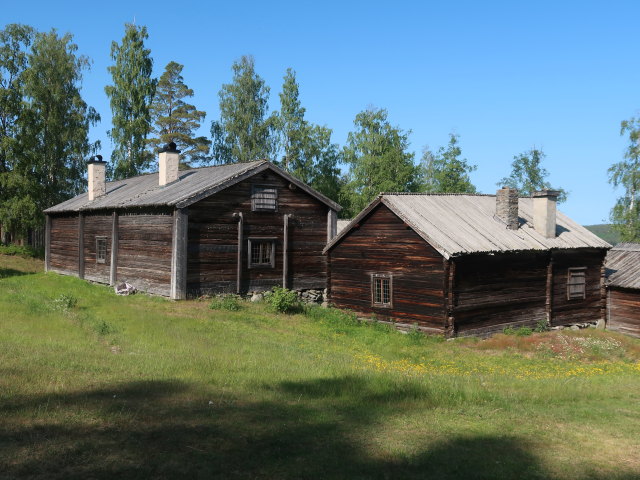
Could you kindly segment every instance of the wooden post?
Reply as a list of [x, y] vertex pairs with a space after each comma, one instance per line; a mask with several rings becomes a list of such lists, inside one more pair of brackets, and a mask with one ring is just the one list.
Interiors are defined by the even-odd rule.
[[452, 260], [448, 260], [448, 273], [446, 277], [447, 285], [446, 301], [447, 307], [447, 322], [445, 335], [450, 338], [455, 336], [455, 327], [454, 304], [455, 300], [454, 293], [455, 282], [456, 266], [455, 262]]
[[237, 257], [236, 294], [240, 294], [242, 290], [242, 266], [243, 244], [243, 216], [242, 212], [234, 212], [234, 217], [238, 219], [237, 232]]
[[45, 220], [45, 272], [50, 271], [51, 259], [51, 217], [48, 215], [46, 215]]
[[610, 302], [610, 296], [609, 299], [607, 295], [606, 280], [606, 269], [604, 263], [604, 259], [603, 257], [601, 267], [600, 281], [601, 291], [601, 319], [604, 321], [605, 325], [608, 325], [609, 319], [607, 315], [607, 309], [608, 299]]
[[185, 208], [178, 208], [174, 210], [172, 253], [170, 298], [176, 300], [186, 298], [187, 276], [187, 253], [188, 231], [188, 210]]
[[283, 274], [282, 287], [287, 288], [288, 273], [289, 267], [288, 257], [289, 231], [289, 222], [290, 214], [284, 214], [283, 219], [284, 226], [283, 247]]
[[547, 323], [550, 327], [553, 319], [553, 257], [550, 252], [549, 259], [547, 268], [546, 285], [546, 294], [545, 307]]
[[84, 214], [81, 212], [79, 212], [78, 229], [78, 274], [79, 278], [84, 279]]
[[112, 214], [112, 222], [111, 245], [110, 272], [110, 285], [113, 286], [117, 283], [117, 261], [118, 255], [119, 233], [119, 220], [117, 212], [114, 211]]
[[337, 232], [337, 213], [335, 210], [329, 209], [327, 219], [327, 244], [336, 236]]

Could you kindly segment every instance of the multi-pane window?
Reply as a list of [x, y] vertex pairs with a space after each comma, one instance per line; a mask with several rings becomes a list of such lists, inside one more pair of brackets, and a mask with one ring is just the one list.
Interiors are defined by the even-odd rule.
[[277, 189], [275, 186], [253, 185], [251, 198], [252, 202], [252, 211], [277, 211]]
[[578, 299], [586, 299], [586, 278], [585, 280], [586, 269], [584, 266], [579, 268], [568, 268], [567, 285], [567, 300]]
[[106, 263], [107, 249], [107, 237], [96, 237], [96, 262], [102, 264]]
[[275, 267], [275, 240], [271, 239], [249, 239], [249, 246], [248, 250], [249, 258], [249, 268], [260, 267]]
[[378, 307], [392, 307], [392, 278], [390, 275], [382, 274], [374, 274], [372, 277], [372, 305]]

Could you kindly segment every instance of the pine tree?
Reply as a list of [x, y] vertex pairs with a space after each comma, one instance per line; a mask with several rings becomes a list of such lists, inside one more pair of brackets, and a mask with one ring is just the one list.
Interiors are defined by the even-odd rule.
[[206, 112], [197, 110], [193, 105], [186, 103], [183, 99], [193, 97], [194, 91], [185, 85], [182, 75], [181, 75], [184, 66], [172, 61], [166, 67], [158, 82], [155, 96], [150, 108], [152, 121], [154, 128], [152, 133], [153, 137], [148, 140], [148, 144], [152, 147], [155, 154], [162, 146], [173, 141], [181, 152], [182, 163], [193, 162], [202, 162], [207, 160], [211, 142], [205, 137], [194, 137], [194, 133], [200, 126], [206, 115]]
[[138, 175], [149, 167], [152, 156], [146, 149], [146, 139], [151, 130], [150, 106], [155, 93], [157, 81], [151, 78], [153, 62], [150, 56], [150, 50], [145, 48], [144, 43], [148, 36], [146, 27], [126, 24], [124, 36], [120, 45], [113, 41], [111, 47], [111, 58], [115, 63], [107, 69], [112, 74], [113, 85], [105, 86], [105, 91], [110, 100], [113, 127], [108, 133], [114, 145], [110, 169], [113, 178], [119, 179]]
[[447, 147], [440, 147], [435, 155], [426, 147], [423, 153], [422, 160], [424, 191], [430, 193], [476, 193], [476, 188], [471, 182], [468, 174], [478, 168], [474, 165], [469, 165], [466, 159], [461, 159], [461, 149], [458, 143], [459, 136], [454, 134], [450, 134], [450, 139]]
[[275, 151], [275, 118], [268, 115], [268, 108], [269, 88], [264, 81], [255, 71], [255, 63], [252, 56], [244, 56], [232, 65], [233, 77], [231, 84], [224, 84], [219, 92], [220, 106], [220, 120], [212, 122], [211, 131], [213, 142], [212, 152], [216, 163], [223, 163], [248, 162], [260, 159], [273, 159]]

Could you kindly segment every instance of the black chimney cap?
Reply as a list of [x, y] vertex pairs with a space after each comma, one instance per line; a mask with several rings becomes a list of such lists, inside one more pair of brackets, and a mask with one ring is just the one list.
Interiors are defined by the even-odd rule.
[[87, 164], [103, 163], [107, 163], [104, 161], [103, 162], [103, 158], [101, 155], [97, 155], [92, 157], [87, 161]]
[[171, 142], [167, 144], [160, 150], [160, 153], [180, 153], [180, 150], [177, 150], [177, 145], [173, 142]]

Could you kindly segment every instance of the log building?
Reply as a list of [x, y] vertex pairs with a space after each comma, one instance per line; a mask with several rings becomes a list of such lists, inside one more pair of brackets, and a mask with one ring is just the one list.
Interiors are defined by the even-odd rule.
[[337, 307], [350, 309], [386, 321], [394, 321], [401, 329], [415, 326], [424, 331], [454, 336], [490, 334], [508, 327], [535, 326], [541, 321], [553, 326], [597, 321], [605, 318], [604, 258], [610, 245], [556, 210], [557, 191], [536, 192], [531, 198], [519, 198], [516, 190], [504, 187], [494, 195], [436, 194], [382, 194], [346, 226], [324, 249], [328, 256], [329, 298]]
[[179, 153], [171, 143], [160, 153], [159, 172], [105, 183], [105, 163], [100, 159], [89, 162], [89, 191], [46, 210], [45, 269], [111, 285], [125, 280], [140, 290], [179, 299], [209, 293], [264, 291], [277, 285], [299, 290], [326, 288], [326, 259], [321, 250], [336, 233], [337, 212], [341, 209], [339, 205], [267, 161], [262, 161], [185, 170], [178, 170]]
[[640, 244], [626, 243], [617, 245], [608, 252], [605, 263], [607, 274], [607, 329], [631, 335], [640, 338]]

